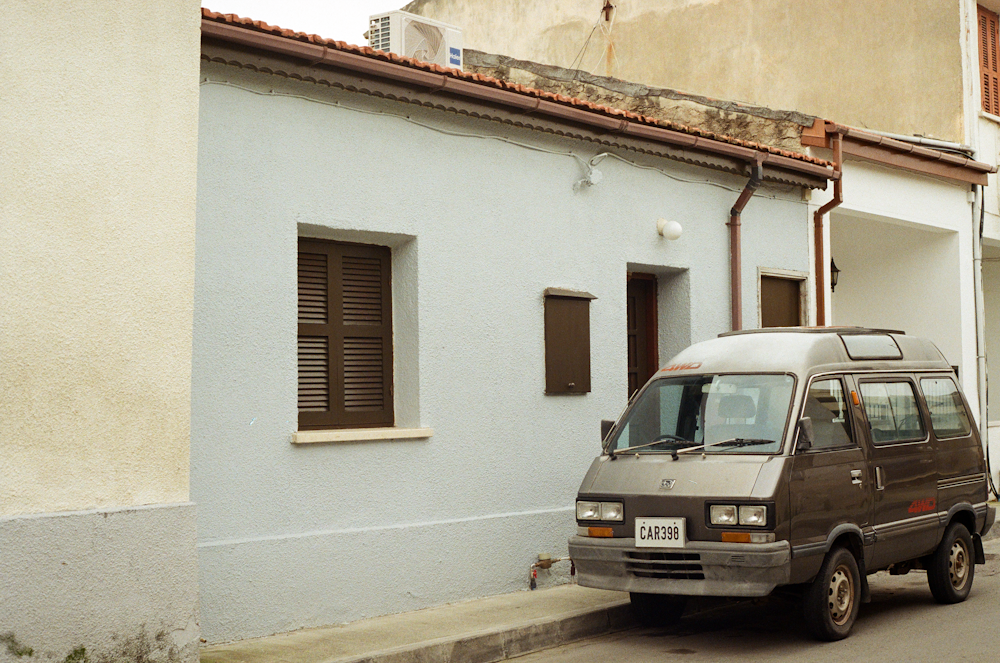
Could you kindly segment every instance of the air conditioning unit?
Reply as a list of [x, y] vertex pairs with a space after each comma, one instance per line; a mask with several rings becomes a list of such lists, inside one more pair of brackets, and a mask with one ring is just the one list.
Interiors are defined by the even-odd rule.
[[462, 34], [460, 28], [403, 11], [393, 11], [370, 16], [369, 45], [373, 49], [385, 51], [422, 61], [448, 67], [461, 69], [463, 64], [462, 53]]

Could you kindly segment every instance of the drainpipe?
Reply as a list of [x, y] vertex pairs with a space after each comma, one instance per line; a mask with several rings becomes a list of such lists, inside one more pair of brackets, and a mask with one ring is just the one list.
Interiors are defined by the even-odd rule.
[[815, 255], [817, 326], [826, 326], [826, 302], [825, 287], [827, 266], [824, 248], [823, 216], [843, 202], [842, 189], [842, 133], [838, 128], [832, 137], [833, 145], [834, 177], [834, 193], [832, 199], [815, 211], [814, 216], [814, 251]]
[[731, 309], [732, 331], [742, 330], [742, 290], [741, 267], [741, 213], [754, 193], [760, 186], [763, 176], [763, 155], [757, 154], [755, 158], [748, 181], [731, 210], [730, 220], [727, 224], [730, 229], [731, 271]]
[[985, 345], [985, 310], [982, 274], [982, 256], [984, 224], [984, 191], [982, 186], [973, 185], [974, 194], [973, 211], [973, 243], [975, 312], [977, 365], [977, 387], [979, 407], [979, 423], [981, 438], [986, 456], [989, 482], [990, 487], [996, 497], [997, 492], [989, 462], [988, 401], [988, 369]]

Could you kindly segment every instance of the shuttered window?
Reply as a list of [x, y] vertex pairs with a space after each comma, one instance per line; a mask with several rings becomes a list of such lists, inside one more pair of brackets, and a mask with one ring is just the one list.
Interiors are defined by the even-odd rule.
[[548, 394], [583, 394], [591, 391], [590, 331], [590, 319], [589, 315], [590, 301], [596, 297], [588, 293], [547, 287], [544, 294], [545, 354], [546, 386], [544, 391]]
[[298, 258], [298, 377], [299, 429], [393, 426], [390, 250], [385, 247], [300, 239]]
[[978, 24], [982, 98], [983, 110], [994, 115], [1000, 115], [1000, 69], [998, 69], [998, 41], [1000, 41], [1000, 22], [996, 14], [987, 10], [980, 6], [978, 10]]

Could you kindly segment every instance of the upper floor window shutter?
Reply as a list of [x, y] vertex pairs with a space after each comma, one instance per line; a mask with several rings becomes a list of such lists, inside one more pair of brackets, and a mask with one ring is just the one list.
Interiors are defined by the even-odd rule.
[[299, 429], [393, 426], [391, 296], [391, 253], [386, 247], [300, 239], [298, 258], [298, 301]]
[[998, 40], [1000, 27], [997, 14], [989, 11], [980, 6], [978, 10], [979, 42], [983, 110], [994, 115], [1000, 115], [1000, 69], [998, 69]]

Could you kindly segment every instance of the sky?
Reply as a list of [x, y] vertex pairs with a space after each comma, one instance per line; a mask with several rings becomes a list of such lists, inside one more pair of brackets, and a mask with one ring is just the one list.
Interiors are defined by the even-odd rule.
[[215, 12], [236, 14], [242, 17], [258, 20], [287, 29], [315, 34], [357, 45], [368, 45], [363, 35], [368, 28], [368, 16], [401, 8], [410, 0], [202, 0], [202, 6]]

